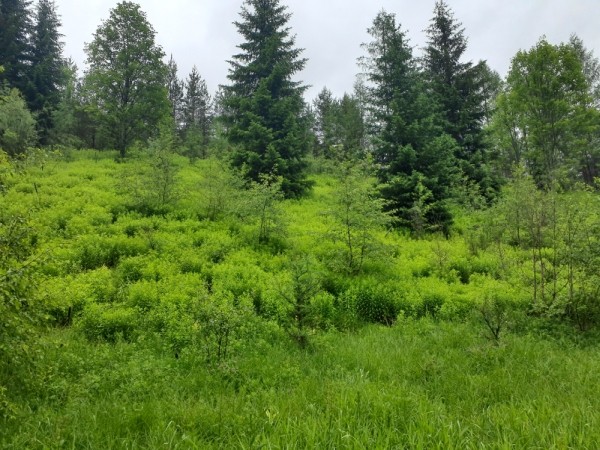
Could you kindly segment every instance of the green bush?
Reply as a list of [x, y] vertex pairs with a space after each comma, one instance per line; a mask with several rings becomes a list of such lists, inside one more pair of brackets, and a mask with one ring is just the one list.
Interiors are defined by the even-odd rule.
[[136, 333], [137, 315], [135, 310], [129, 307], [118, 305], [97, 304], [91, 303], [86, 306], [78, 323], [78, 327], [87, 339], [92, 342], [105, 342], [114, 343], [121, 339], [127, 341], [131, 341], [134, 337]]
[[127, 304], [130, 306], [142, 311], [146, 312], [152, 309], [158, 305], [160, 300], [159, 297], [159, 288], [157, 282], [144, 280], [135, 283], [128, 286], [128, 291]]
[[77, 263], [82, 270], [92, 270], [104, 266], [111, 268], [115, 268], [123, 257], [130, 257], [146, 253], [149, 249], [149, 244], [140, 238], [129, 238], [125, 236], [121, 236], [101, 237], [95, 236], [81, 239], [78, 245]]
[[390, 325], [395, 321], [399, 311], [398, 293], [386, 285], [381, 283], [377, 280], [371, 279], [366, 279], [349, 288], [346, 292], [343, 293], [341, 303], [354, 310], [357, 318], [365, 322], [378, 323]]

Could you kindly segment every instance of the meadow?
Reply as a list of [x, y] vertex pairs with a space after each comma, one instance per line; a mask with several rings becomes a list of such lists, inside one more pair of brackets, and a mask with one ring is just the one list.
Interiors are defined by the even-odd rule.
[[596, 193], [582, 192], [575, 197], [539, 200], [577, 206], [578, 212], [555, 215], [553, 239], [545, 220], [536, 228], [512, 219], [511, 211], [525, 211], [527, 183], [513, 184], [495, 210], [477, 211], [456, 205], [455, 223], [449, 236], [433, 233], [416, 235], [391, 227], [370, 193], [370, 177], [357, 170], [341, 171], [331, 162], [314, 160], [311, 169], [312, 193], [301, 200], [281, 200], [273, 180], [243, 190], [236, 176], [218, 159], [188, 161], [185, 157], [139, 152], [123, 162], [110, 152], [67, 151], [35, 153], [18, 163], [0, 164], [0, 208], [4, 331], [0, 332], [0, 448], [438, 448], [442, 449], [531, 448], [596, 448], [600, 438], [599, 354], [596, 321], [598, 310], [592, 273], [597, 239], [582, 232], [595, 229], [598, 216]]

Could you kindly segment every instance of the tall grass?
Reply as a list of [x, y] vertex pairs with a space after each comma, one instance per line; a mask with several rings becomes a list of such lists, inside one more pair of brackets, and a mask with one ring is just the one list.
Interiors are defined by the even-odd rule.
[[[11, 391], [0, 391], [0, 413], [9, 400], [11, 415], [0, 419], [0, 447], [9, 449], [300, 448], [409, 448], [413, 449], [596, 448], [600, 438], [600, 360], [596, 339], [524, 314], [528, 292], [518, 272], [508, 278], [493, 249], [472, 254], [462, 236], [416, 240], [397, 232], [374, 230], [382, 251], [357, 274], [336, 273], [339, 242], [329, 239], [328, 224], [322, 219], [337, 181], [329, 174], [314, 174], [315, 190], [307, 199], [282, 204], [286, 227], [277, 242], [257, 243], [255, 223], [236, 213], [236, 202], [244, 202], [243, 192], [228, 191], [227, 205], [209, 218], [201, 182], [216, 165], [201, 161], [193, 166], [177, 159], [179, 199], [158, 213], [135, 207], [120, 175], [135, 176], [135, 164], [117, 164], [106, 154], [75, 152], [42, 168], [33, 167], [14, 179], [0, 202], [5, 214], [27, 210], [40, 250], [49, 255], [41, 270], [39, 293], [33, 301], [48, 315], [49, 329], [40, 330], [31, 352], [37, 382], [21, 387], [18, 379], [0, 380]], [[498, 339], [490, 340], [478, 315], [484, 299], [504, 302], [512, 313]], [[313, 268], [306, 278], [314, 284], [315, 296], [294, 305], [293, 258], [310, 253]], [[299, 312], [306, 315], [302, 323], [308, 345], [301, 347], [292, 339]], [[519, 270], [520, 254], [514, 249], [509, 260]], [[214, 358], [214, 346], [228, 350]]]

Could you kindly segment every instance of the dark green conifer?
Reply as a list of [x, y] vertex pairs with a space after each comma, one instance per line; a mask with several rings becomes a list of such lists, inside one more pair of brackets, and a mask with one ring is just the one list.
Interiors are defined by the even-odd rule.
[[230, 142], [237, 146], [232, 158], [233, 166], [244, 170], [249, 179], [258, 182], [265, 173], [283, 177], [282, 187], [286, 196], [300, 196], [310, 186], [305, 177], [306, 163], [304, 159], [308, 149], [307, 121], [303, 115], [305, 109], [302, 95], [306, 88], [301, 82], [293, 81], [292, 77], [304, 68], [306, 60], [300, 57], [302, 49], [295, 48], [295, 41], [287, 25], [291, 15], [279, 0], [246, 0], [242, 8], [240, 21], [234, 23], [245, 41], [238, 46], [241, 52], [233, 56], [228, 77], [232, 84], [224, 87], [225, 124]]

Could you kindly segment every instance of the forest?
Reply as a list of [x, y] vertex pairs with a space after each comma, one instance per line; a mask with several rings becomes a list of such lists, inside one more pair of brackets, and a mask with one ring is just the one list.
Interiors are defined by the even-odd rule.
[[533, 47], [516, 53], [504, 78], [482, 61], [466, 61], [467, 33], [446, 0], [436, 0], [425, 33], [428, 45], [414, 49], [395, 12], [382, 11], [374, 17], [357, 66], [353, 91], [338, 98], [326, 86], [311, 100], [299, 75], [307, 63], [288, 23], [293, 11], [279, 0], [243, 0], [235, 27], [239, 34], [238, 53], [229, 56], [228, 79], [212, 94], [197, 67], [181, 78], [175, 57], [166, 55], [140, 4], [122, 0], [102, 19], [86, 47], [87, 63], [83, 71], [63, 54], [60, 14], [53, 0], [0, 0], [0, 447], [8, 449], [98, 448], [105, 449], [205, 448], [594, 449], [600, 438], [600, 61], [577, 35], [559, 44], [541, 37]]

